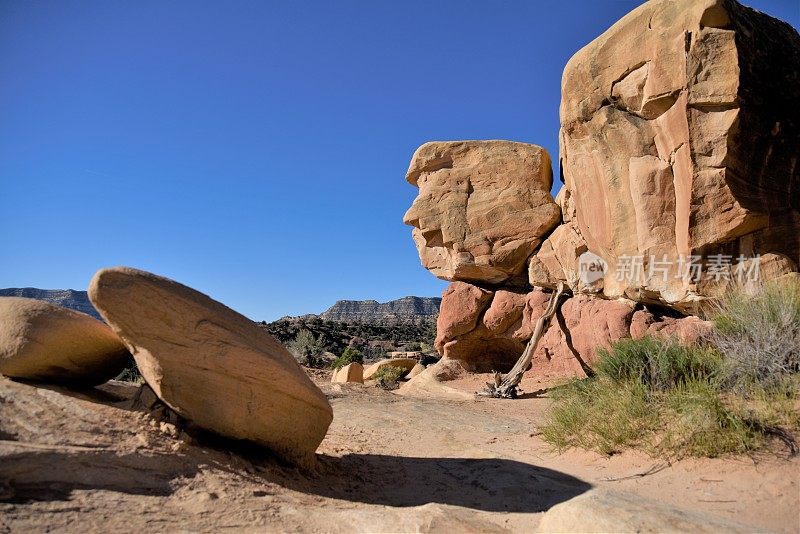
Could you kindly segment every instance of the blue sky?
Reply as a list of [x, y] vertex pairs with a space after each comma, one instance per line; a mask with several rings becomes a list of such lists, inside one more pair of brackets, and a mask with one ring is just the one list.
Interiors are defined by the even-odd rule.
[[[446, 285], [422, 268], [402, 216], [417, 191], [405, 182], [404, 174], [414, 149], [427, 140], [509, 139], [542, 144], [556, 160], [561, 69], [571, 55], [639, 3], [625, 0], [576, 0], [568, 2], [306, 1], [301, 2], [164, 0], [127, 2], [4, 0], [0, 5], [0, 287], [85, 288], [94, 271], [104, 266], [129, 265], [167, 276], [198, 289], [256, 320], [322, 311], [339, 298], [388, 300], [408, 295], [439, 295]], [[752, 0], [749, 5], [800, 26], [800, 3], [796, 0]]]

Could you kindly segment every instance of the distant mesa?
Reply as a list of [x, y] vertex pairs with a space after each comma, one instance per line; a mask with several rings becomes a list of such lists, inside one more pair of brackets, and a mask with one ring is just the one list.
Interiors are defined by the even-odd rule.
[[45, 301], [60, 306], [84, 313], [102, 321], [99, 313], [92, 305], [89, 299], [86, 291], [79, 291], [68, 289], [42, 289], [29, 287], [27, 288], [14, 288], [0, 289], [0, 297], [19, 297], [28, 298]]
[[[390, 323], [413, 323], [436, 319], [442, 299], [438, 297], [423, 297], [409, 296], [383, 303], [372, 300], [357, 301], [353, 300], [340, 300], [320, 315], [308, 314], [297, 317], [286, 317], [282, 319], [308, 319], [319, 317], [325, 320], [348, 322], [378, 322], [384, 320]], [[79, 291], [68, 289], [43, 289], [27, 287], [29, 288], [12, 288], [0, 289], [0, 297], [22, 297], [40, 300], [87, 314], [97, 319], [102, 320], [100, 315], [90, 302], [86, 291]]]
[[331, 307], [319, 316], [325, 320], [347, 322], [370, 322], [386, 321], [392, 323], [416, 322], [434, 319], [438, 314], [442, 298], [436, 297], [423, 297], [409, 296], [383, 303], [372, 300], [357, 301], [353, 300], [339, 300]]

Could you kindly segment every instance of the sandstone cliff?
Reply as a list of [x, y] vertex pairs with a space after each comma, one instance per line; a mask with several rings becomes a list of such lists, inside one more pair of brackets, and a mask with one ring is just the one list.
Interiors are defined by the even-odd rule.
[[506, 141], [427, 142], [413, 156], [406, 179], [419, 188], [419, 196], [405, 216], [424, 266], [438, 277], [454, 282], [445, 293], [439, 318], [436, 347], [443, 356], [460, 360], [473, 371], [506, 370], [517, 360], [547, 299], [546, 291], [565, 280], [572, 293], [534, 355], [540, 369], [573, 375], [587, 371], [599, 349], [620, 338], [650, 334], [675, 335], [687, 342], [697, 338], [708, 326], [692, 315], [734, 285], [750, 286], [797, 271], [800, 260], [800, 57], [800, 36], [791, 26], [731, 0], [653, 0], [638, 7], [573, 56], [563, 73], [559, 162], [564, 185], [555, 200], [550, 197], [550, 158], [541, 147]]

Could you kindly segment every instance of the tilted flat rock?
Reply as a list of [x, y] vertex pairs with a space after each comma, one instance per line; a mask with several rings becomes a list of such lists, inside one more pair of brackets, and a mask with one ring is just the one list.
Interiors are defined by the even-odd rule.
[[[640, 301], [660, 301], [680, 309], [690, 309], [697, 299], [717, 295], [726, 288], [717, 284], [694, 283], [681, 276], [678, 257], [725, 255], [736, 257], [770, 254], [785, 256], [784, 270], [797, 270], [800, 254], [800, 113], [800, 36], [791, 26], [731, 0], [653, 0], [638, 7], [572, 57], [564, 70], [562, 85], [560, 148], [563, 177], [575, 209], [575, 219], [542, 247], [542, 256], [531, 264], [530, 281], [552, 283], [552, 279], [570, 278], [558, 271], [563, 258], [569, 260], [581, 241], [610, 264], [602, 289], [609, 298], [624, 297]], [[644, 257], [642, 273], [628, 273], [619, 280], [615, 273], [624, 256]], [[660, 268], [648, 269], [664, 258], [672, 262], [666, 277]]]
[[314, 453], [332, 420], [332, 409], [324, 395], [311, 381], [288, 351], [271, 336], [250, 320], [200, 292], [163, 277], [131, 268], [119, 267], [100, 270], [91, 281], [88, 292], [92, 303], [130, 349], [144, 378], [158, 396], [176, 412], [199, 426], [228, 437], [250, 440], [265, 445], [287, 460], [306, 466], [314, 464]]
[[449, 281], [458, 280], [497, 283], [526, 278], [527, 260], [544, 238], [560, 221], [560, 209], [551, 197], [552, 175], [550, 156], [540, 146], [508, 141], [455, 141], [426, 143], [415, 152], [407, 173], [407, 180], [419, 188], [419, 195], [404, 217], [404, 222], [414, 227], [412, 234], [423, 265], [438, 277]]
[[59, 384], [82, 386], [90, 386], [103, 383], [119, 374], [130, 361], [130, 354], [120, 339], [108, 326], [86, 314], [51, 304], [45, 301], [18, 297], [0, 297], [0, 373], [9, 377], [42, 381]]
[[554, 506], [544, 513], [536, 531], [543, 533], [571, 533], [575, 532], [594, 533], [623, 532], [649, 533], [678, 532], [690, 532], [712, 534], [723, 532], [742, 534], [758, 531], [758, 529], [706, 514], [674, 507], [634, 494], [595, 488], [581, 495]]

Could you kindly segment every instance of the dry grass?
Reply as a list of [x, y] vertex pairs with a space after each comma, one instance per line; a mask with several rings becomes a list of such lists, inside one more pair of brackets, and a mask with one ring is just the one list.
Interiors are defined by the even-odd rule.
[[715, 328], [709, 341], [724, 355], [725, 362], [720, 377], [728, 387], [736, 389], [744, 393], [751, 389], [771, 389], [780, 391], [792, 386], [792, 376], [800, 372], [800, 282], [788, 283], [772, 283], [767, 285], [757, 294], [749, 295], [741, 291], [733, 291], [720, 301], [713, 320]]
[[409, 372], [406, 369], [389, 365], [380, 368], [373, 378], [377, 381], [377, 385], [382, 388], [388, 390], [393, 390], [398, 388], [400, 378]]
[[792, 442], [791, 433], [800, 428], [800, 419], [795, 408], [795, 389], [777, 389], [752, 383], [746, 396], [724, 379], [728, 367], [724, 358], [713, 348], [700, 346], [683, 346], [672, 340], [646, 338], [642, 340], [623, 340], [602, 354], [594, 378], [574, 381], [554, 392], [554, 404], [546, 424], [540, 429], [544, 440], [561, 450], [574, 446], [611, 454], [626, 448], [638, 448], [658, 457], [677, 458], [688, 456], [714, 457], [722, 455], [747, 453], [762, 448], [772, 436], [779, 435]]

